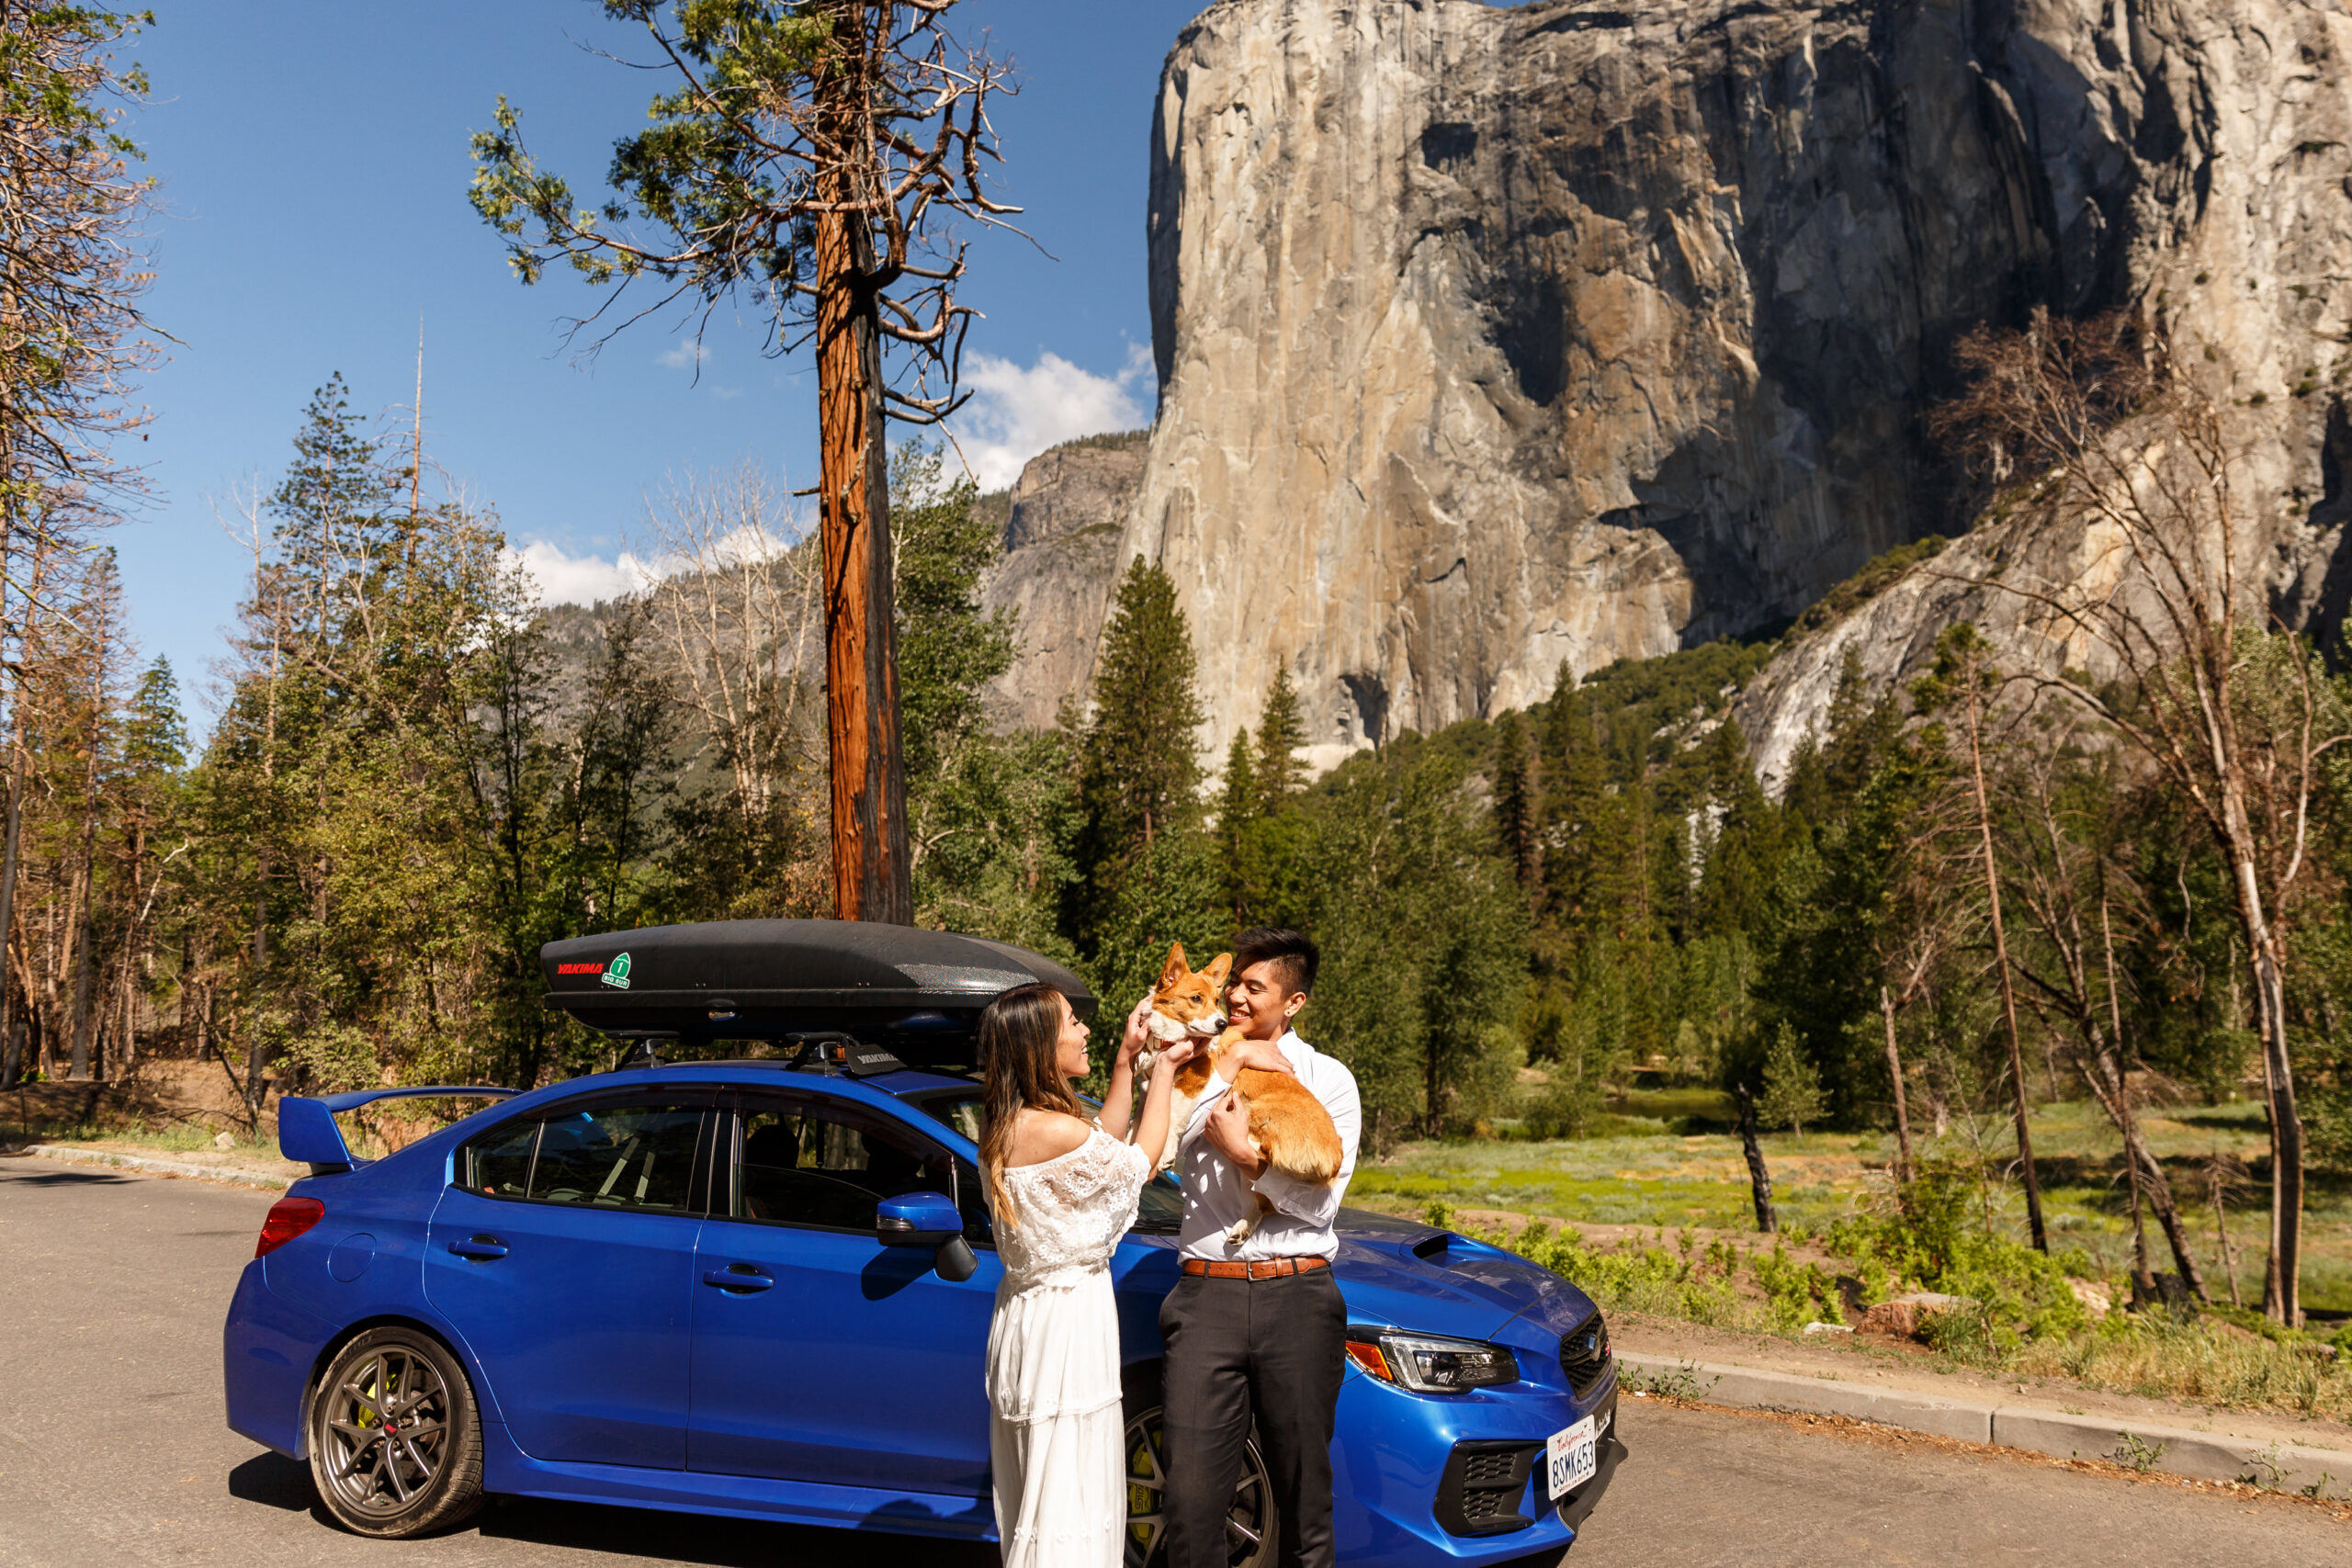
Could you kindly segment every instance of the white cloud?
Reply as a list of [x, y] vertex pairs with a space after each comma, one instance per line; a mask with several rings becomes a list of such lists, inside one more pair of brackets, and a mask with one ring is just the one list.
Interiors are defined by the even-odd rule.
[[667, 367], [677, 369], [699, 369], [709, 362], [714, 356], [705, 344], [692, 338], [679, 341], [658, 355], [659, 363]]
[[952, 422], [957, 445], [983, 491], [1009, 488], [1028, 460], [1052, 446], [1083, 435], [1137, 428], [1148, 423], [1149, 413], [1138, 396], [1154, 369], [1148, 347], [1131, 343], [1125, 365], [1114, 377], [1094, 375], [1046, 350], [1028, 368], [991, 355], [973, 354], [965, 363], [961, 379], [977, 394]]
[[548, 541], [535, 541], [503, 551], [509, 564], [520, 566], [531, 576], [539, 604], [594, 604], [641, 589], [663, 574], [657, 563], [650, 563], [625, 550], [611, 561], [592, 555], [573, 556]]
[[537, 604], [594, 605], [642, 590], [664, 578], [698, 570], [725, 570], [744, 563], [776, 559], [786, 552], [793, 542], [755, 525], [743, 525], [708, 537], [699, 547], [701, 561], [685, 553], [662, 553], [648, 558], [625, 548], [612, 560], [591, 555], [573, 556], [551, 541], [535, 541], [503, 550], [504, 561], [529, 573]]

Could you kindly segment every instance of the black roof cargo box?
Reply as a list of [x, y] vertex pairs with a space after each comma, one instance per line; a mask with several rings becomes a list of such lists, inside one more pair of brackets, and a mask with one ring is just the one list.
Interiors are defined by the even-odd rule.
[[547, 943], [539, 953], [548, 988], [545, 1003], [606, 1034], [626, 1038], [775, 1040], [795, 1032], [838, 1029], [915, 1064], [970, 1063], [977, 1015], [997, 994], [1039, 980], [1063, 990], [1080, 1017], [1091, 1017], [1097, 1002], [1085, 982], [1058, 964], [1030, 952], [987, 939], [910, 927], [818, 919], [754, 919], [647, 928]]

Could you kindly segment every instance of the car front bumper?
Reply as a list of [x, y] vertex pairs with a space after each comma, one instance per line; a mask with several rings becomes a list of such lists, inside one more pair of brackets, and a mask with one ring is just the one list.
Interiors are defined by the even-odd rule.
[[[1337, 1415], [1334, 1529], [1339, 1560], [1356, 1565], [1498, 1564], [1566, 1549], [1604, 1493], [1626, 1451], [1615, 1424], [1617, 1389], [1614, 1367], [1580, 1400], [1566, 1390], [1521, 1384], [1482, 1394], [1434, 1397], [1413, 1394], [1351, 1371], [1342, 1386]], [[1588, 1415], [1609, 1414], [1595, 1475], [1555, 1506], [1546, 1495], [1543, 1452], [1547, 1437]], [[1461, 1502], [1467, 1458], [1484, 1460], [1487, 1482], [1505, 1472], [1511, 1489], [1466, 1510]]]

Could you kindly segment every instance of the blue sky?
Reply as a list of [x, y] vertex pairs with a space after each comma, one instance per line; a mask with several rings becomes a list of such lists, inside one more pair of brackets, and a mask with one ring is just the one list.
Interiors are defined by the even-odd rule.
[[[154, 98], [130, 124], [161, 187], [149, 315], [178, 341], [141, 391], [154, 420], [130, 455], [146, 466], [154, 495], [116, 535], [141, 649], [171, 657], [199, 726], [209, 711], [209, 671], [251, 564], [220, 523], [239, 491], [275, 481], [310, 391], [339, 369], [357, 407], [405, 431], [422, 317], [427, 456], [474, 500], [492, 504], [554, 596], [583, 597], [609, 585], [622, 537], [666, 477], [755, 460], [802, 486], [814, 479], [814, 388], [806, 359], [762, 359], [755, 327], [716, 321], [699, 383], [667, 317], [630, 328], [585, 367], [565, 347], [557, 322], [594, 302], [566, 274], [527, 289], [512, 281], [495, 237], [466, 205], [469, 131], [486, 125], [502, 91], [521, 109], [531, 151], [584, 196], [598, 192], [613, 139], [639, 125], [656, 79], [586, 52], [580, 45], [630, 46], [594, 0], [211, 0], [200, 6], [157, 0], [157, 24], [127, 51], [149, 69]], [[987, 312], [967, 344], [967, 367], [981, 394], [961, 428], [966, 454], [995, 482], [1051, 440], [1148, 420], [1152, 395], [1144, 236], [1150, 117], [1159, 62], [1202, 0], [964, 0], [957, 16], [1018, 65], [1022, 93], [996, 111], [1007, 157], [1002, 185], [1046, 253], [1012, 234], [980, 235], [963, 299]]]

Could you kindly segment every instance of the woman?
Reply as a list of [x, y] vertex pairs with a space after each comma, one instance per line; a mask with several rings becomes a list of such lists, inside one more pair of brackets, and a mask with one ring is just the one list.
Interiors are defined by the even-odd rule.
[[1148, 998], [1130, 1015], [1098, 1121], [1090, 1121], [1070, 1083], [1088, 1073], [1087, 1029], [1057, 989], [1035, 984], [1003, 993], [983, 1012], [979, 1025], [986, 1120], [980, 1156], [1004, 1274], [996, 1297], [987, 1356], [994, 1501], [1003, 1559], [1009, 1568], [1112, 1568], [1121, 1561], [1125, 1514], [1119, 1336], [1108, 1261], [1133, 1219], [1150, 1163], [1143, 1150], [1163, 1146], [1174, 1070], [1196, 1047], [1186, 1042], [1163, 1050], [1154, 1066], [1134, 1142], [1127, 1141], [1135, 1055], [1146, 1043]]

